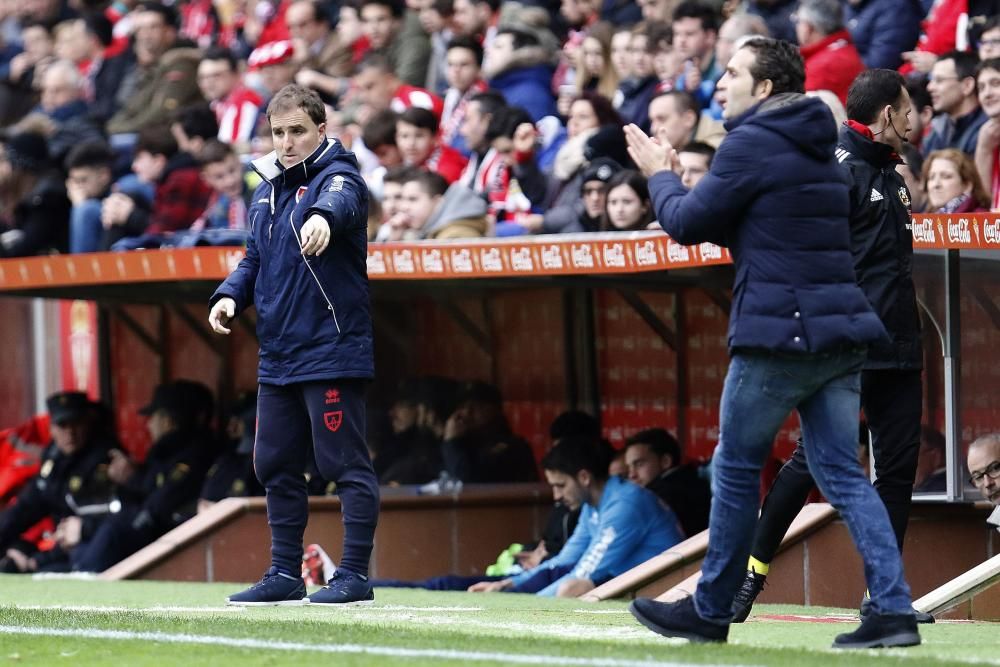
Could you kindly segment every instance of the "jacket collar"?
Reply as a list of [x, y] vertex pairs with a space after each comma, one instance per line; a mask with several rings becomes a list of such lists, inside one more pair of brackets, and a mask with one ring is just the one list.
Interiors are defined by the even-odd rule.
[[336, 141], [325, 137], [318, 147], [305, 159], [294, 165], [287, 167], [282, 166], [278, 160], [276, 150], [251, 162], [251, 166], [267, 181], [272, 182], [280, 176], [286, 182], [296, 180], [306, 180], [314, 170], [311, 169], [320, 159], [336, 145]]
[[849, 151], [858, 155], [867, 162], [879, 167], [898, 164], [903, 162], [900, 156], [889, 146], [875, 141], [872, 131], [865, 125], [853, 120], [846, 120], [840, 134], [840, 142], [845, 144]]
[[[832, 34], [813, 44], [800, 47], [800, 52], [803, 58], [807, 59], [819, 52], [830, 47], [842, 48], [845, 46], [849, 46], [852, 42], [849, 32], [845, 28]], [[838, 42], [844, 42], [839, 45]]]

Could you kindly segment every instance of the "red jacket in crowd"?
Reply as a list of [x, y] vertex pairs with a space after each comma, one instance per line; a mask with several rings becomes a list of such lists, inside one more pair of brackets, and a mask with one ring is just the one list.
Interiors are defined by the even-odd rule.
[[829, 90], [839, 97], [841, 102], [846, 104], [848, 90], [853, 80], [866, 68], [846, 29], [832, 34], [821, 41], [807, 46], [799, 47], [805, 63], [805, 91]]

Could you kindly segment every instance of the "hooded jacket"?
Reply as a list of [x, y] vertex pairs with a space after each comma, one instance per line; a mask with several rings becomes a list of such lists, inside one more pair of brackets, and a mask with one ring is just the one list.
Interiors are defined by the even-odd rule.
[[849, 125], [840, 130], [837, 157], [850, 182], [851, 212], [851, 245], [857, 281], [888, 332], [892, 341], [877, 342], [869, 347], [866, 368], [921, 369], [922, 365], [921, 329], [912, 274], [913, 257], [910, 201], [905, 182], [895, 168], [902, 160], [888, 145], [877, 143]]
[[557, 116], [558, 112], [551, 90], [551, 83], [554, 71], [551, 54], [543, 48], [532, 46], [516, 50], [510, 62], [503, 67], [489, 74], [489, 87], [502, 93], [509, 106], [523, 108], [536, 123], [546, 116]]
[[845, 15], [847, 28], [866, 67], [896, 69], [902, 64], [902, 53], [909, 51], [916, 45], [920, 34], [920, 25], [925, 13], [919, 0], [861, 0], [856, 3], [845, 3]]
[[[300, 382], [340, 378], [371, 378], [373, 374], [373, 347], [368, 280], [366, 271], [368, 190], [359, 173], [356, 157], [335, 140], [325, 139], [307, 159], [287, 169], [280, 166], [274, 152], [251, 163], [264, 180], [254, 192], [248, 214], [248, 237], [245, 257], [211, 298], [210, 306], [225, 296], [235, 300], [237, 314], [253, 303], [257, 312], [257, 331], [260, 347], [259, 382], [282, 385]], [[301, 254], [298, 240], [303, 225], [314, 214], [321, 214], [331, 226], [331, 240], [323, 255], [306, 257]]]
[[421, 229], [421, 238], [430, 239], [446, 239], [483, 237], [487, 230], [486, 214], [487, 205], [483, 198], [465, 186], [457, 183], [450, 186], [445, 193], [438, 207]]
[[730, 351], [745, 348], [814, 354], [850, 346], [860, 346], [885, 337], [885, 330], [855, 280], [848, 221], [850, 210], [849, 191], [834, 154], [838, 129], [827, 106], [818, 99], [788, 92], [771, 97], [726, 123], [728, 134], [712, 162], [709, 172], [690, 193], [672, 171], [659, 172], [650, 179], [650, 190], [660, 226], [677, 242], [687, 245], [710, 241], [729, 247], [736, 268], [728, 337]]

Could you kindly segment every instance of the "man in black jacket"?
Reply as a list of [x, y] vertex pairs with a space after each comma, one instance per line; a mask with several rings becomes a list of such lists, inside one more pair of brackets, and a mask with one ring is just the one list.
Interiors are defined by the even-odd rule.
[[[912, 276], [912, 245], [910, 199], [905, 183], [894, 167], [902, 162], [899, 154], [909, 132], [911, 104], [903, 77], [895, 71], [880, 69], [863, 72], [850, 87], [847, 103], [848, 120], [841, 130], [836, 154], [850, 184], [851, 210], [851, 243], [857, 280], [892, 339], [871, 343], [862, 375], [861, 402], [871, 432], [876, 474], [875, 486], [888, 512], [898, 548], [902, 549], [908, 518], [920, 443], [922, 349], [920, 324]], [[734, 602], [734, 621], [745, 620], [758, 593], [762, 590], [771, 562], [786, 531], [814, 486], [801, 443], [779, 474], [764, 501], [745, 581]], [[931, 616], [918, 613], [918, 622], [934, 622]], [[862, 605], [862, 616], [868, 609], [867, 600]]]

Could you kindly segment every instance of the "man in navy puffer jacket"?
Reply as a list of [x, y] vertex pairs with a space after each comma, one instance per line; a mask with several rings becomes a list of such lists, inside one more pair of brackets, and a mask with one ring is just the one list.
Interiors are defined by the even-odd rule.
[[[272, 537], [272, 566], [258, 584], [227, 599], [232, 604], [350, 604], [370, 601], [374, 597], [367, 576], [379, 506], [378, 487], [365, 442], [365, 384], [373, 375], [372, 333], [366, 263], [368, 189], [360, 176], [355, 156], [325, 134], [325, 108], [318, 96], [309, 89], [291, 84], [280, 91], [268, 105], [267, 113], [276, 151], [252, 163], [264, 180], [254, 193], [248, 213], [247, 255], [211, 298], [210, 324], [217, 333], [229, 334], [228, 321], [252, 304], [256, 307], [260, 348], [258, 407], [254, 468], [267, 493], [268, 518]], [[308, 516], [305, 470], [310, 456], [310, 440], [320, 474], [335, 484], [343, 507], [344, 547], [339, 569], [327, 587], [308, 598], [300, 576], [303, 535]]]
[[861, 554], [874, 610], [856, 631], [837, 636], [834, 647], [849, 648], [914, 645], [920, 641], [900, 558], [886, 510], [855, 459], [861, 371], [867, 344], [885, 338], [887, 333], [856, 283], [849, 237], [849, 191], [834, 154], [838, 129], [826, 105], [804, 95], [804, 65], [798, 50], [787, 42], [753, 36], [735, 53], [716, 89], [729, 130], [706, 176], [689, 193], [676, 173], [677, 155], [661, 135], [656, 143], [632, 125], [626, 129], [630, 155], [650, 181], [650, 189], [660, 225], [680, 244], [715, 242], [729, 247], [736, 267], [728, 339], [732, 358], [720, 403], [720, 439], [713, 458], [713, 488], [709, 544], [696, 594], [672, 605], [639, 598], [630, 608], [639, 621], [657, 633], [703, 641], [726, 641], [733, 598], [743, 579], [757, 517], [759, 475], [780, 426], [793, 409], [799, 413], [810, 469], [822, 492], [840, 512]]

